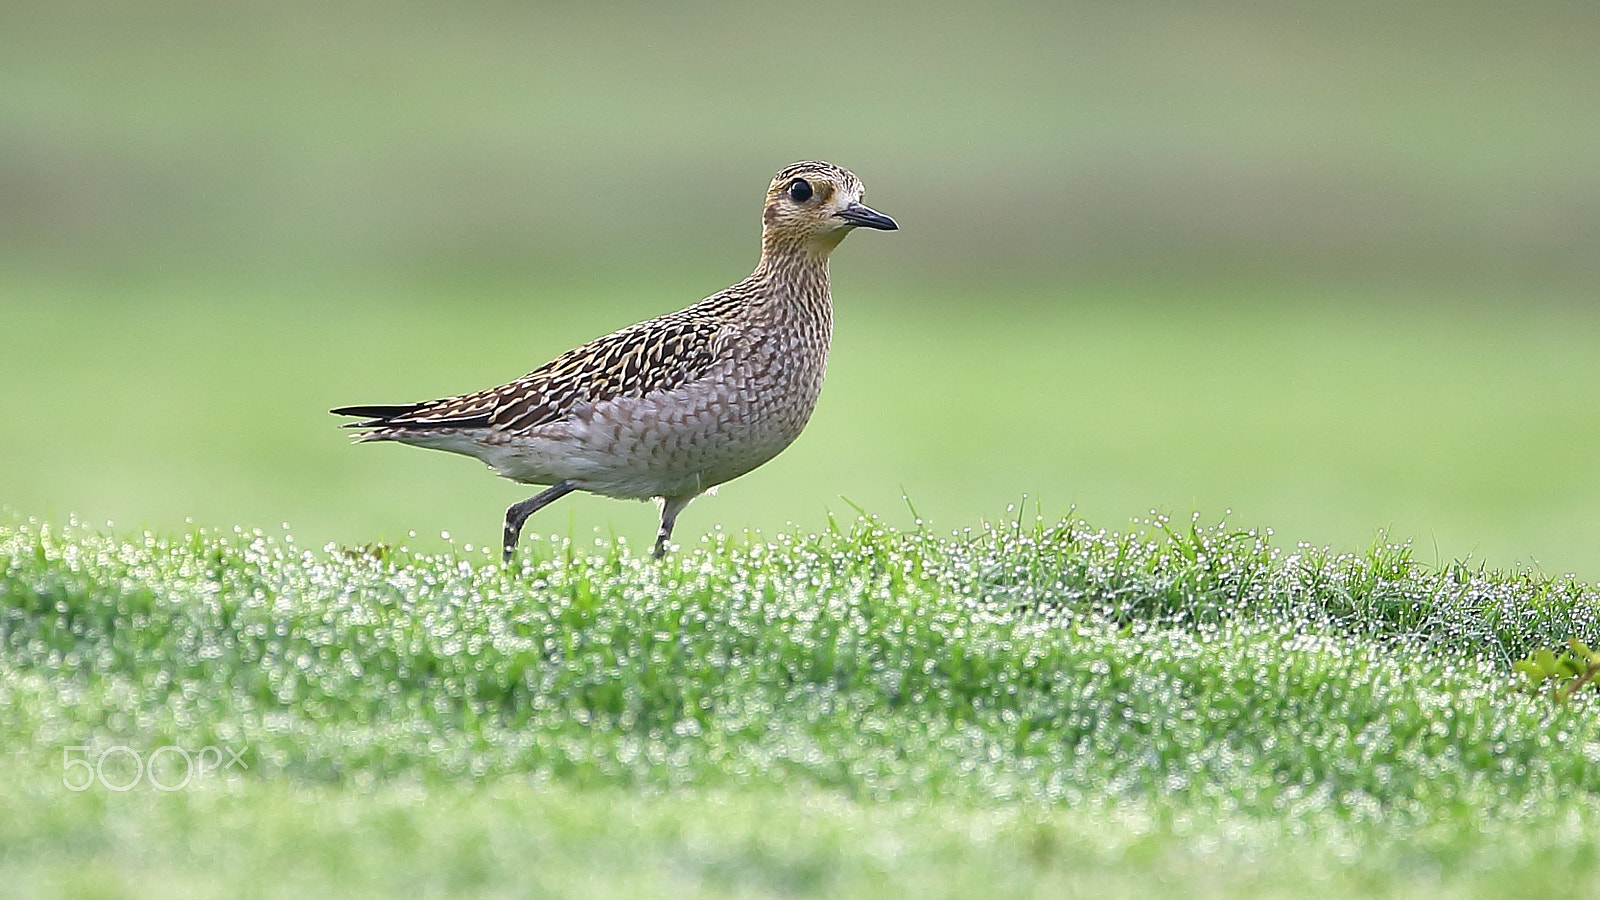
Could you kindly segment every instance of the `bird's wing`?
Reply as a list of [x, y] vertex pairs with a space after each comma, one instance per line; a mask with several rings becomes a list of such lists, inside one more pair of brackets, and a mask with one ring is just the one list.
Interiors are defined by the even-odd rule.
[[485, 424], [502, 430], [520, 431], [566, 418], [578, 404], [601, 402], [620, 397], [638, 397], [656, 391], [671, 390], [702, 375], [714, 360], [713, 344], [723, 323], [704, 319], [670, 316], [618, 331], [570, 351], [512, 383], [494, 391], [494, 404]]
[[716, 296], [690, 308], [628, 327], [575, 348], [509, 384], [463, 395], [414, 404], [342, 407], [333, 413], [370, 417], [347, 427], [415, 430], [484, 427], [516, 432], [561, 420], [581, 404], [590, 404], [620, 397], [643, 396], [653, 391], [674, 389], [703, 375], [713, 362], [729, 322], [729, 305]]

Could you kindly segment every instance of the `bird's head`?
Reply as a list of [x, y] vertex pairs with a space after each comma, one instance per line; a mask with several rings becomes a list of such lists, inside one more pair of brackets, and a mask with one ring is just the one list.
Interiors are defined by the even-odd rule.
[[855, 227], [865, 227], [883, 230], [896, 230], [898, 226], [893, 219], [863, 204], [864, 189], [860, 179], [849, 171], [826, 162], [804, 161], [787, 166], [775, 176], [767, 193], [763, 222], [763, 248], [769, 251], [784, 249], [799, 250], [808, 254], [825, 256]]

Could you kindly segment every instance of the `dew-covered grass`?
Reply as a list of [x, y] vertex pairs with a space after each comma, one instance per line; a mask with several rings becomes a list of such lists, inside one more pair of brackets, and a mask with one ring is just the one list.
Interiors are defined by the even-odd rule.
[[[535, 541], [510, 569], [470, 546], [435, 554], [385, 546], [301, 548], [289, 536], [241, 530], [123, 537], [23, 520], [0, 526], [0, 731], [11, 754], [0, 821], [0, 881], [32, 893], [94, 896], [291, 895], [337, 887], [359, 895], [1025, 896], [1086, 889], [1106, 896], [1334, 894], [1407, 896], [1444, 887], [1464, 896], [1600, 881], [1593, 798], [1600, 789], [1600, 731], [1587, 698], [1564, 704], [1520, 691], [1511, 664], [1535, 648], [1600, 638], [1599, 598], [1588, 586], [1529, 573], [1424, 567], [1396, 543], [1347, 554], [1280, 543], [1264, 532], [1156, 518], [1118, 534], [1067, 521], [1012, 519], [952, 535], [892, 529], [867, 517], [812, 536], [717, 536], [656, 564], [625, 542]], [[184, 779], [181, 753], [225, 747], [239, 762]], [[134, 755], [149, 763], [169, 792], [137, 780]]]

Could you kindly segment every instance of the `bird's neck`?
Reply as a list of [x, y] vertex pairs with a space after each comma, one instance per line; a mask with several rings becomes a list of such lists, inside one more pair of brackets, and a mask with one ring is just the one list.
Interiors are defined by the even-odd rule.
[[821, 312], [830, 308], [828, 258], [837, 240], [822, 245], [815, 241], [807, 244], [779, 242], [764, 237], [761, 259], [751, 277], [764, 283], [770, 296], [803, 307], [821, 307]]
[[745, 322], [765, 349], [756, 355], [775, 355], [774, 365], [791, 380], [796, 379], [790, 386], [806, 398], [807, 411], [819, 393], [832, 335], [833, 314], [829, 285], [827, 252], [809, 252], [803, 247], [775, 247], [764, 241], [761, 260], [746, 283], [751, 289], [744, 293], [750, 300], [744, 314]]

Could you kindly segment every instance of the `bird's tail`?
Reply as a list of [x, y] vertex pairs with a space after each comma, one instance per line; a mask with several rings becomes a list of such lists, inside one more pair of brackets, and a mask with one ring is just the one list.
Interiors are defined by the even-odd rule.
[[331, 414], [363, 417], [364, 421], [347, 423], [342, 427], [351, 428], [380, 428], [394, 424], [393, 420], [406, 416], [417, 411], [426, 405], [425, 403], [390, 405], [360, 405], [341, 407], [330, 410]]

